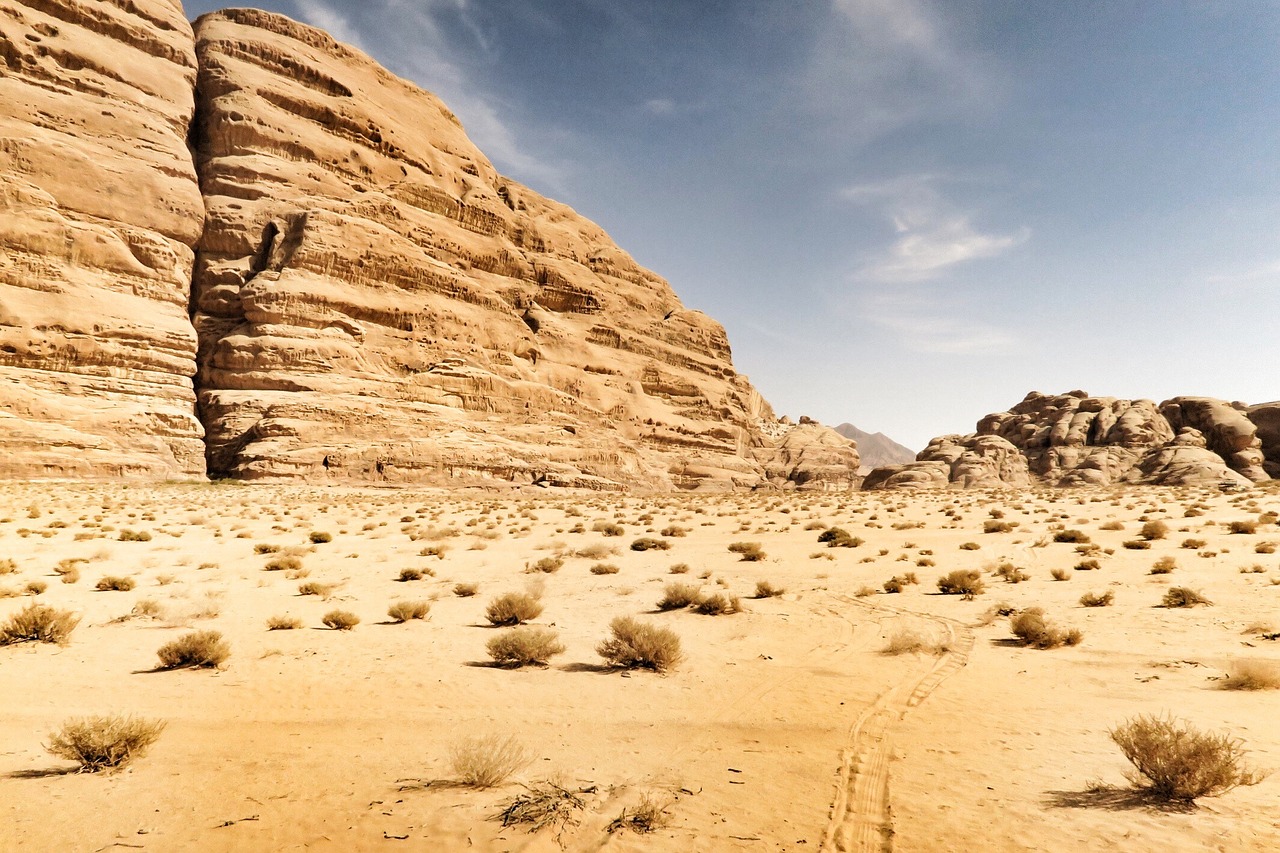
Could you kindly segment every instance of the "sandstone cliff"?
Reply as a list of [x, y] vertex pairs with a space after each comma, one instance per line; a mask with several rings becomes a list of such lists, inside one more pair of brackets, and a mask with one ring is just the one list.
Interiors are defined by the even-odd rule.
[[975, 434], [935, 438], [913, 463], [876, 469], [864, 480], [864, 488], [910, 488], [958, 486], [1025, 486], [1034, 481], [1064, 486], [1124, 483], [1183, 484], [1228, 482], [1243, 485], [1268, 479], [1280, 461], [1280, 429], [1280, 407], [1270, 404], [1253, 408], [1204, 397], [1178, 397], [1158, 405], [1149, 400], [1124, 400], [1108, 397], [1091, 397], [1081, 390], [1059, 395], [1032, 393], [1008, 411], [990, 414], [979, 421]]
[[0, 476], [178, 476], [217, 476], [448, 484], [493, 481], [599, 487], [726, 488], [764, 485], [849, 488], [858, 482], [856, 446], [822, 427], [784, 425], [734, 365], [722, 326], [683, 306], [665, 281], [639, 266], [598, 227], [565, 207], [499, 175], [440, 101], [318, 30], [257, 10], [229, 10], [188, 25], [177, 0], [21, 0], [0, 7], [0, 446]]
[[13, 0], [0, 5], [0, 477], [198, 475], [204, 473], [204, 453], [191, 378], [195, 370], [196, 336], [187, 316], [194, 247], [201, 233], [204, 210], [186, 141], [196, 75], [192, 33], [179, 3], [156, 0], [54, 2], [50, 0]]

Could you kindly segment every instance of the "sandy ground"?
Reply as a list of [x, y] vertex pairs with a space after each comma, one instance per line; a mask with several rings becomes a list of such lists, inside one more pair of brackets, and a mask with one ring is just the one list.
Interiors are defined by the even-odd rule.
[[[47, 584], [36, 600], [83, 615], [67, 646], [27, 643], [0, 648], [0, 851], [711, 850], [1011, 850], [1280, 850], [1279, 776], [1176, 811], [1128, 793], [1125, 761], [1107, 731], [1137, 713], [1167, 713], [1242, 738], [1255, 765], [1280, 768], [1279, 692], [1223, 690], [1222, 678], [1236, 658], [1280, 659], [1280, 586], [1280, 531], [1265, 513], [1280, 511], [1280, 493], [1150, 489], [1009, 493], [622, 496], [430, 492], [191, 484], [124, 486], [8, 483], [0, 487], [0, 563], [11, 558], [18, 570], [1, 576], [0, 621], [29, 603], [27, 583]], [[69, 717], [120, 712], [164, 719], [168, 726], [150, 752], [119, 772], [86, 775], [44, 751], [49, 733]], [[497, 594], [533, 587], [546, 605], [536, 624], [555, 628], [567, 650], [547, 666], [512, 670], [488, 666], [486, 604]], [[668, 674], [603, 670], [595, 648], [621, 614], [671, 628], [679, 635], [686, 660]], [[530, 760], [502, 786], [480, 790], [457, 785], [450, 750], [473, 735], [515, 735]], [[584, 807], [561, 833], [503, 826], [495, 817], [527, 785], [551, 779], [581, 793]], [[1081, 645], [1047, 650], [1011, 646], [1008, 619], [990, 614], [996, 605], [1043, 607], [1057, 623], [1083, 631]], [[157, 671], [156, 649], [191, 630], [220, 630], [233, 649], [222, 669]], [[745, 611], [716, 617], [654, 609], [672, 580], [741, 596]], [[645, 835], [607, 825], [645, 798], [665, 808], [666, 825]], [[937, 576], [965, 567], [982, 570], [987, 590], [972, 600], [937, 593]], [[1215, 605], [1180, 610], [1157, 606], [1172, 585], [1201, 590]], [[394, 600], [431, 602], [428, 620], [394, 624], [385, 614]], [[1149, 519], [1165, 519], [1170, 532], [1143, 551], [1123, 548]], [[941, 648], [889, 656], [886, 642], [905, 629]], [[816, 539], [831, 524], [866, 541], [854, 548], [827, 548]], [[1061, 528], [1081, 530], [1098, 549], [1092, 556], [1052, 537]], [[323, 614], [348, 609], [362, 619], [350, 632], [324, 628]], [[908, 571], [921, 580], [899, 594], [869, 593]], [[727, 546], [758, 541], [767, 558], [744, 563]], [[133, 591], [96, 591], [99, 578], [132, 577]], [[1111, 607], [1081, 607], [1084, 592], [1114, 592]], [[1011, 584], [991, 572], [1008, 561], [1030, 577]], [[983, 533], [994, 512], [1017, 524], [1009, 533]], [[268, 617], [296, 616], [299, 630], [267, 631]], [[270, 559], [296, 556], [302, 571], [266, 571]], [[751, 598], [760, 580], [787, 589], [782, 597]], [[630, 550], [642, 535], [669, 542], [669, 550]], [[327, 597], [298, 594], [303, 582], [334, 584]], [[1228, 522], [1263, 519], [1253, 534], [1229, 533]], [[561, 555], [556, 572], [528, 571], [538, 560]], [[421, 581], [396, 580], [405, 567], [431, 571]], [[79, 582], [60, 583], [58, 565], [77, 567]], [[1160, 557], [1176, 559], [1171, 574], [1149, 573]], [[456, 583], [477, 583], [475, 597], [455, 596]], [[599, 521], [623, 526], [616, 537], [592, 529]], [[121, 541], [123, 530], [148, 532], [150, 541]], [[590, 573], [601, 562], [618, 566], [617, 574]], [[1071, 570], [1088, 555], [1099, 569]]]

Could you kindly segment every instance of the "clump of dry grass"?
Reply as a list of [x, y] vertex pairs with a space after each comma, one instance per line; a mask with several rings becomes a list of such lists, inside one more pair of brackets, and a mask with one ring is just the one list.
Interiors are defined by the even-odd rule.
[[70, 634], [79, 623], [81, 619], [70, 611], [62, 610], [33, 602], [10, 617], [7, 621], [0, 625], [0, 646], [9, 645], [25, 642], [40, 642], [63, 645], [69, 641]]
[[157, 653], [162, 669], [190, 668], [212, 668], [220, 666], [230, 656], [230, 646], [221, 633], [214, 630], [192, 632], [161, 646]]
[[1205, 733], [1169, 718], [1140, 715], [1112, 729], [1108, 734], [1136, 770], [1129, 775], [1130, 782], [1165, 800], [1191, 802], [1200, 797], [1221, 795], [1239, 786], [1253, 785], [1262, 781], [1267, 774], [1246, 767], [1244, 760], [1245, 753], [1241, 741], [1228, 735]]
[[328, 597], [335, 587], [333, 584], [329, 584], [313, 581], [309, 581], [299, 585], [298, 590], [298, 594], [303, 596], [312, 595], [318, 596], [324, 598]]
[[1102, 594], [1090, 593], [1084, 594], [1079, 600], [1080, 604], [1085, 607], [1099, 607], [1110, 606], [1114, 600], [1114, 591], [1108, 591]]
[[630, 545], [630, 550], [640, 552], [651, 550], [669, 550], [671, 546], [669, 542], [661, 539], [657, 539], [650, 537], [642, 537], [633, 541]]
[[96, 772], [125, 766], [136, 757], [140, 757], [159, 737], [166, 725], [163, 721], [120, 715], [75, 718], [65, 721], [58, 730], [51, 732], [46, 750], [56, 757], [78, 762], [82, 772]]
[[529, 592], [519, 593], [512, 592], [500, 596], [489, 603], [485, 613], [486, 619], [495, 626], [512, 626], [524, 623], [536, 618], [543, 612], [543, 606], [539, 597]]
[[422, 580], [425, 575], [424, 570], [417, 568], [402, 568], [396, 580], [399, 582], [409, 582]]
[[331, 610], [322, 617], [322, 624], [334, 630], [340, 630], [344, 631], [352, 629], [361, 622], [359, 617], [350, 611], [338, 610]]
[[430, 603], [425, 601], [401, 601], [392, 603], [386, 614], [395, 622], [401, 623], [413, 620], [421, 620], [426, 618], [430, 610]]
[[731, 596], [721, 593], [714, 594], [698, 598], [692, 605], [694, 612], [704, 615], [729, 615], [738, 613], [742, 611], [740, 599], [736, 596]]
[[936, 642], [918, 630], [911, 628], [898, 628], [888, 639], [882, 654], [893, 656], [910, 653], [910, 654], [925, 653], [937, 655], [950, 651], [950, 646], [945, 643]]
[[839, 527], [831, 527], [819, 534], [817, 541], [821, 544], [825, 544], [829, 547], [838, 547], [853, 548], [863, 544], [864, 540]]
[[1220, 682], [1221, 688], [1231, 690], [1267, 690], [1280, 688], [1280, 662], [1253, 658], [1244, 658], [1230, 661], [1228, 676]]
[[324, 531], [312, 531], [309, 535], [309, 541], [314, 544], [324, 544], [332, 542], [332, 534]]
[[603, 563], [597, 563], [590, 568], [590, 573], [597, 575], [605, 575], [616, 574], [620, 571], [618, 565]]
[[774, 586], [770, 581], [764, 580], [756, 582], [754, 597], [759, 599], [779, 597], [785, 594], [785, 588]]
[[994, 571], [994, 574], [1004, 579], [1007, 583], [1016, 584], [1030, 579], [1031, 575], [1023, 570], [1008, 562], [1000, 564]]
[[1058, 567], [1051, 570], [1051, 575], [1055, 581], [1067, 581], [1071, 579], [1072, 575], [1071, 570], [1062, 567]]
[[682, 658], [679, 636], [668, 629], [647, 624], [631, 617], [617, 617], [610, 623], [612, 637], [597, 646], [597, 653], [612, 665], [628, 669], [650, 669], [657, 672], [665, 672], [677, 665]]
[[1072, 646], [1077, 645], [1082, 639], [1082, 633], [1077, 629], [1066, 630], [1059, 627], [1046, 618], [1042, 608], [1032, 607], [1013, 615], [1010, 620], [1010, 630], [1022, 645], [1043, 649], [1055, 648], [1063, 645]]
[[96, 583], [95, 588], [99, 591], [132, 591], [136, 586], [136, 581], [132, 578], [128, 577], [110, 576], [105, 576]]
[[503, 736], [492, 734], [486, 736], [466, 738], [454, 744], [450, 750], [450, 766], [460, 784], [475, 788], [489, 788], [499, 784], [529, 763], [531, 757], [525, 747], [512, 735]]
[[751, 562], [762, 561], [767, 558], [767, 554], [763, 551], [760, 543], [756, 542], [734, 542], [727, 547], [729, 551], [740, 555], [740, 560]]
[[1244, 534], [1248, 535], [1255, 534], [1257, 529], [1257, 522], [1249, 520], [1244, 521], [1233, 521], [1228, 524], [1228, 532], [1231, 534]]
[[561, 654], [565, 651], [565, 646], [559, 642], [557, 631], [547, 628], [523, 625], [502, 632], [489, 640], [486, 646], [488, 653], [496, 663], [517, 667], [534, 664], [545, 665], [551, 657]]
[[531, 572], [554, 573], [564, 566], [564, 560], [560, 557], [556, 556], [554, 557], [545, 557], [538, 560], [531, 566], [526, 569], [527, 572]]
[[700, 586], [690, 583], [670, 582], [665, 585], [663, 598], [658, 601], [656, 606], [658, 610], [667, 611], [685, 608], [691, 605], [698, 600], [700, 593]]
[[1091, 541], [1090, 537], [1082, 531], [1075, 529], [1058, 530], [1054, 535], [1052, 540], [1056, 543], [1077, 543], [1086, 544]]
[[1176, 569], [1176, 560], [1171, 556], [1165, 556], [1156, 561], [1149, 573], [1155, 575], [1170, 574]]
[[285, 630], [294, 630], [302, 628], [302, 621], [296, 617], [285, 615], [278, 615], [267, 618], [267, 628], [270, 631]]
[[944, 576], [938, 578], [937, 585], [941, 593], [945, 595], [960, 595], [966, 600], [972, 600], [975, 596], [984, 592], [985, 586], [979, 571], [975, 570], [955, 570]]
[[453, 588], [454, 595], [461, 597], [471, 597], [477, 594], [479, 587], [477, 583], [471, 582], [457, 583]]
[[1144, 523], [1139, 534], [1143, 540], [1149, 541], [1163, 539], [1167, 536], [1169, 529], [1168, 525], [1164, 521], [1158, 520], [1152, 520]]
[[296, 571], [301, 569], [303, 565], [301, 559], [296, 556], [287, 555], [270, 559], [263, 568], [267, 571]]
[[1193, 607], [1199, 605], [1212, 605], [1211, 601], [1198, 592], [1186, 587], [1171, 587], [1164, 595], [1160, 605], [1167, 608], [1176, 608]]

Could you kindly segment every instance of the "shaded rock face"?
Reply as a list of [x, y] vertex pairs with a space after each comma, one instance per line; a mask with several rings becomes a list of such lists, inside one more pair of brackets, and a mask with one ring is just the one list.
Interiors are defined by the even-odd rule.
[[[1268, 479], [1262, 439], [1247, 407], [1208, 398], [1178, 397], [1158, 405], [1149, 400], [1124, 400], [1108, 397], [1091, 397], [1081, 390], [1059, 395], [1032, 393], [1008, 411], [990, 414], [979, 421], [975, 434], [937, 438], [917, 458], [918, 462], [873, 471], [864, 482], [864, 488], [924, 487], [927, 473], [930, 486], [1023, 486], [1036, 482], [1065, 486], [1108, 485], [1118, 483], [1148, 483], [1165, 485], [1230, 483], [1243, 485]], [[1280, 426], [1280, 415], [1261, 413], [1258, 418]], [[994, 439], [1001, 445], [982, 444]]]
[[1251, 406], [1245, 412], [1257, 430], [1257, 434], [1264, 457], [1264, 470], [1274, 479], [1280, 478], [1280, 401]]
[[156, 0], [54, 2], [50, 0], [13, 0], [0, 5], [0, 477], [136, 476], [151, 477], [202, 475], [205, 469], [202, 429], [194, 410], [195, 334], [187, 315], [194, 247], [202, 231], [204, 208], [185, 138], [192, 115], [196, 69], [191, 30], [179, 3]]

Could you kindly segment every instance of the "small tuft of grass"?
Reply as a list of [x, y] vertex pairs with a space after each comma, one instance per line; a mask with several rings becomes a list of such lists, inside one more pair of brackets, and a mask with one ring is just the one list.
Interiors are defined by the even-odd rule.
[[1085, 594], [1079, 599], [1079, 603], [1085, 607], [1099, 607], [1112, 606], [1114, 599], [1114, 591], [1109, 591], [1099, 594], [1090, 592]]
[[680, 609], [688, 607], [698, 600], [700, 593], [700, 586], [688, 583], [671, 582], [665, 585], [663, 598], [659, 600], [656, 606], [658, 610], [667, 611]]
[[1071, 579], [1073, 573], [1068, 569], [1059, 567], [1051, 570], [1051, 575], [1055, 581], [1067, 581]]
[[712, 616], [737, 614], [742, 611], [740, 599], [736, 596], [729, 596], [720, 592], [697, 599], [692, 606], [695, 613]]
[[471, 597], [477, 594], [479, 585], [473, 582], [455, 584], [452, 590], [455, 596], [466, 598]]
[[1193, 607], [1199, 605], [1212, 605], [1212, 602], [1199, 592], [1186, 587], [1171, 587], [1164, 595], [1160, 605], [1166, 608], [1178, 608]]
[[459, 783], [469, 787], [485, 789], [498, 785], [530, 762], [531, 757], [526, 748], [512, 735], [503, 736], [492, 734], [486, 736], [466, 738], [454, 744], [450, 750], [450, 766]]
[[1171, 556], [1165, 556], [1156, 561], [1149, 573], [1153, 575], [1171, 574], [1176, 569], [1176, 560]]
[[136, 581], [129, 577], [107, 576], [100, 579], [94, 587], [99, 591], [132, 591], [136, 586]]
[[775, 587], [770, 581], [764, 580], [756, 582], [754, 597], [759, 599], [779, 597], [785, 594], [785, 588], [779, 587]]
[[624, 808], [621, 814], [605, 828], [610, 835], [625, 828], [640, 834], [647, 834], [665, 826], [670, 820], [667, 808], [646, 795], [642, 797], [638, 805], [630, 810]]
[[1280, 689], [1280, 662], [1253, 658], [1244, 658], [1231, 661], [1228, 667], [1228, 676], [1220, 682], [1221, 688], [1229, 690], [1263, 690]]
[[336, 585], [312, 581], [308, 581], [299, 585], [298, 590], [298, 594], [303, 596], [312, 595], [327, 598]]
[[590, 573], [596, 575], [608, 575], [617, 574], [620, 570], [617, 565], [605, 563], [597, 563], [589, 568]]
[[287, 630], [294, 630], [302, 628], [302, 621], [298, 618], [286, 615], [278, 615], [267, 618], [267, 628], [270, 631]]

